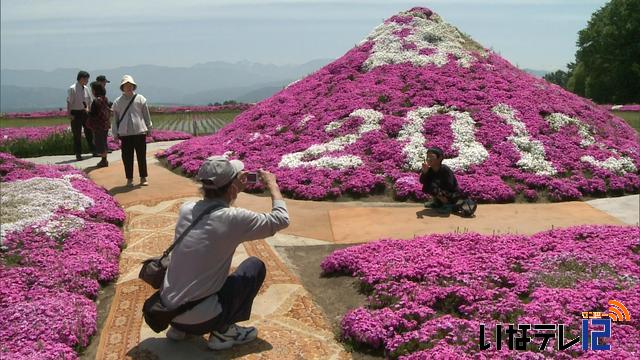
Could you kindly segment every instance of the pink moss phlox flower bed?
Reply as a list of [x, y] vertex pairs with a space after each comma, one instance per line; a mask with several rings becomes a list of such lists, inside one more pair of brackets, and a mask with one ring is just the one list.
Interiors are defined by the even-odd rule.
[[[20, 139], [24, 139], [35, 143], [43, 140], [52, 135], [70, 131], [69, 125], [59, 125], [57, 126], [34, 127], [0, 128], [0, 145], [6, 143]], [[171, 130], [154, 130], [151, 131], [151, 135], [146, 138], [147, 143], [166, 141], [190, 139], [194, 136], [186, 132]], [[110, 150], [116, 150], [120, 149], [120, 142], [108, 136], [108, 145]]]
[[67, 125], [59, 125], [55, 126], [31, 127], [4, 128], [0, 128], [0, 145], [9, 142], [20, 139], [27, 139], [33, 142], [41, 141], [54, 134], [70, 131], [70, 127]]
[[[612, 323], [611, 351], [583, 352], [579, 345], [563, 352], [558, 351], [553, 339], [544, 352], [509, 351], [505, 342], [500, 352], [495, 349], [494, 324], [567, 324], [572, 339], [580, 335], [582, 311], [607, 311], [609, 300], [619, 300], [634, 314], [640, 306], [640, 228], [615, 226], [579, 226], [570, 228], [543, 232], [531, 236], [509, 235], [489, 236], [474, 233], [431, 235], [408, 240], [385, 240], [335, 251], [321, 262], [323, 272], [356, 276], [369, 293], [367, 304], [347, 312], [341, 323], [343, 339], [375, 348], [382, 348], [390, 358], [413, 359], [447, 358], [466, 359], [518, 358], [529, 359], [548, 357], [568, 359], [573, 357], [619, 359], [637, 358], [640, 353], [640, 318], [633, 315], [631, 321]], [[488, 351], [479, 351], [479, 326], [483, 322], [486, 326], [486, 335], [493, 345]], [[541, 340], [537, 337], [534, 342], [539, 345]]]
[[44, 118], [67, 117], [68, 115], [67, 110], [51, 110], [49, 111], [27, 112], [15, 112], [5, 113], [1, 114], [2, 117], [7, 118], [22, 118], [29, 119]]
[[586, 194], [639, 192], [640, 136], [627, 123], [591, 102], [520, 70], [495, 53], [474, 43], [427, 8], [415, 8], [389, 18], [357, 46], [332, 63], [245, 111], [216, 134], [192, 139], [172, 147], [162, 155], [172, 167], [179, 167], [192, 176], [206, 157], [223, 154], [243, 160], [248, 169], [268, 169], [276, 174], [282, 189], [292, 197], [308, 199], [330, 198], [345, 194], [364, 195], [382, 192], [390, 187], [397, 199], [423, 199], [417, 173], [429, 147], [438, 146], [445, 150], [445, 163], [454, 169], [464, 193], [485, 202], [512, 202], [519, 194], [530, 200], [545, 198], [555, 201], [577, 199]]
[[[213, 105], [209, 106], [207, 105], [200, 106], [196, 105], [188, 106], [158, 107], [151, 107], [150, 110], [153, 113], [171, 113], [194, 112], [214, 112], [230, 110], [245, 110], [251, 107], [253, 104], [232, 104], [228, 105]], [[35, 119], [46, 118], [67, 117], [68, 115], [66, 110], [52, 110], [50, 111], [26, 112], [12, 112], [0, 114], [3, 118], [14, 118]]]
[[96, 329], [96, 304], [92, 301], [98, 294], [100, 284], [114, 280], [118, 274], [118, 261], [123, 241], [122, 233], [118, 226], [124, 222], [125, 214], [113, 197], [86, 177], [83, 173], [70, 166], [38, 165], [17, 159], [7, 153], [0, 153], [0, 172], [2, 208], [2, 225], [0, 261], [0, 359], [75, 359], [79, 348], [87, 346]]

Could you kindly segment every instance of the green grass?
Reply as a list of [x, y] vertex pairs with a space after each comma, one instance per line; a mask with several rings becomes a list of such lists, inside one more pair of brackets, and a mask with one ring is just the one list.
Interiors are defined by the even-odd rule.
[[66, 117], [58, 117], [54, 118], [34, 119], [0, 118], [0, 128], [15, 127], [38, 127], [45, 126], [66, 125], [70, 125], [70, 119]]
[[611, 111], [613, 114], [617, 116], [622, 118], [637, 131], [640, 132], [640, 112], [622, 111]]
[[[19, 158], [55, 155], [70, 155], [75, 153], [73, 147], [73, 137], [71, 131], [64, 131], [66, 132], [56, 133], [38, 142], [32, 142], [28, 139], [19, 139], [2, 144], [0, 144], [0, 152], [5, 152], [10, 153]], [[82, 142], [82, 152], [86, 153], [90, 152], [87, 143], [83, 135]]]

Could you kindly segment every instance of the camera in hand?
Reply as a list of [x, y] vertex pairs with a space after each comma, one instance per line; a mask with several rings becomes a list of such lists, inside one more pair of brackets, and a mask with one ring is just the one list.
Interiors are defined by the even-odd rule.
[[247, 183], [257, 183], [258, 178], [258, 174], [254, 172], [248, 172], [247, 175], [246, 180], [247, 178]]

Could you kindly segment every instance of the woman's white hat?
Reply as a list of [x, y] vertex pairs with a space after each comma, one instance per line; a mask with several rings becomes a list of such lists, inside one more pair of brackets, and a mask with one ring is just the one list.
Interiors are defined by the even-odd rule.
[[121, 91], [122, 90], [122, 86], [126, 83], [129, 83], [133, 85], [134, 87], [134, 91], [137, 87], [137, 85], [131, 75], [124, 75], [122, 78], [120, 86]]

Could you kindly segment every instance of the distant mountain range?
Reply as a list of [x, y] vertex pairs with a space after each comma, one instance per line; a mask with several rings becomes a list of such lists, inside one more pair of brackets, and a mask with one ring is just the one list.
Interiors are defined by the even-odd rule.
[[[104, 74], [111, 82], [108, 86], [108, 95], [112, 100], [120, 94], [118, 87], [122, 75], [131, 74], [138, 84], [138, 91], [150, 100], [151, 104], [173, 104], [196, 105], [233, 100], [245, 102], [256, 102], [268, 97], [292, 82], [316, 71], [331, 61], [331, 59], [318, 59], [303, 64], [293, 65], [276, 65], [247, 62], [230, 63], [217, 61], [186, 67], [170, 67], [151, 65], [142, 65], [109, 69], [88, 69], [92, 81], [97, 75]], [[1, 69], [0, 74], [0, 111], [4, 112], [41, 110], [65, 107], [66, 89], [74, 82], [78, 69], [57, 69], [52, 71], [30, 70], [17, 70]]]
[[[88, 70], [94, 80], [97, 75], [104, 74], [111, 82], [108, 86], [108, 95], [112, 100], [120, 94], [118, 87], [120, 78], [125, 74], [131, 74], [139, 85], [138, 91], [150, 100], [150, 104], [201, 105], [228, 100], [234, 100], [242, 102], [257, 102], [269, 97], [290, 83], [314, 72], [331, 61], [331, 59], [318, 59], [303, 64], [295, 65], [276, 65], [255, 63], [247, 61], [232, 63], [218, 61], [199, 64], [189, 67], [169, 67], [153, 65], [142, 65], [109, 69]], [[58, 69], [51, 71], [1, 69], [0, 74], [0, 112], [30, 111], [61, 108], [65, 107], [66, 89], [74, 82], [78, 69]], [[549, 71], [542, 70], [522, 69], [540, 78]]]

